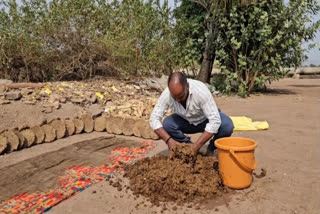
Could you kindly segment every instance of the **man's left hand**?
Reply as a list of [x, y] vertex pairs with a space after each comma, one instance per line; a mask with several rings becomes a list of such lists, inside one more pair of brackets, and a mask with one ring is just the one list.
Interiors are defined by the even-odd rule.
[[199, 148], [197, 144], [192, 144], [191, 148], [192, 150], [192, 154], [196, 156], [197, 155], [200, 148]]

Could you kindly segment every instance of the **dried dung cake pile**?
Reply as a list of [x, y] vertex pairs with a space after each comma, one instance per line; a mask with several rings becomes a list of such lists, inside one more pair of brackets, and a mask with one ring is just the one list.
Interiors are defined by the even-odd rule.
[[220, 177], [213, 167], [213, 157], [206, 157], [199, 155], [196, 157], [192, 155], [190, 145], [180, 145], [171, 153], [169, 157], [162, 156], [158, 156], [150, 158], [146, 158], [138, 161], [133, 165], [124, 166], [125, 172], [124, 176], [128, 178], [130, 182], [130, 188], [134, 194], [140, 194], [150, 199], [151, 203], [159, 206], [159, 202], [165, 202], [174, 201], [180, 204], [187, 202], [202, 202], [207, 199], [211, 199], [223, 193], [223, 189]]
[[140, 118], [145, 120], [149, 118], [158, 97], [164, 88], [155, 83], [151, 83], [148, 79], [144, 80], [131, 81], [117, 80], [95, 80], [87, 81], [49, 82], [41, 84], [33, 83], [15, 83], [3, 85], [0, 85], [0, 106], [20, 101], [26, 104], [31, 105], [42, 104], [42, 111], [46, 113], [51, 113], [56, 110], [61, 108], [61, 106], [67, 103], [72, 103], [83, 107], [87, 110], [93, 104], [104, 107], [107, 113], [114, 116]]

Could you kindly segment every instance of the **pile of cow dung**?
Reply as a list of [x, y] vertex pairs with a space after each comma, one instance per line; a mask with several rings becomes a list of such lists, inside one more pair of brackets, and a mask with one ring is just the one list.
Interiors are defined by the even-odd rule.
[[146, 158], [138, 161], [133, 165], [126, 165], [124, 168], [125, 172], [124, 176], [128, 178], [130, 183], [130, 188], [135, 195], [142, 195], [148, 198], [152, 204], [159, 206], [161, 202], [168, 202], [173, 201], [181, 204], [190, 202], [199, 203], [204, 201], [207, 199], [211, 199], [220, 195], [224, 192], [220, 176], [213, 166], [214, 161], [213, 157], [205, 157], [200, 155], [196, 156], [192, 154], [190, 145], [178, 145], [168, 157], [162, 156], [157, 156], [150, 158]]

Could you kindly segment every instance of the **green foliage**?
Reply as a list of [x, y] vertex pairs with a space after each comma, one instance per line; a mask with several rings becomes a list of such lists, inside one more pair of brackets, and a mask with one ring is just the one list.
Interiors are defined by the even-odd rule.
[[[288, 5], [284, 5], [282, 0], [262, 0], [257, 3], [242, 7], [237, 4], [234, 4], [229, 14], [222, 18], [221, 22], [219, 38], [217, 42], [218, 46], [216, 52], [218, 63], [221, 67], [222, 71], [231, 90], [236, 91], [242, 96], [246, 96], [255, 88], [263, 88], [265, 83], [273, 81], [285, 77], [288, 71], [286, 68], [300, 66], [305, 57], [301, 44], [303, 41], [307, 41], [313, 38], [320, 25], [319, 21], [311, 25], [311, 16], [319, 10], [315, 1], [304, 1], [298, 0], [290, 1]], [[234, 73], [238, 75], [236, 79], [228, 73]], [[231, 80], [236, 81], [236, 84], [230, 84]]]
[[[36, 81], [84, 79], [99, 75], [114, 75], [121, 76], [145, 74], [160, 74], [171, 71], [175, 68], [185, 68], [196, 71], [203, 58], [214, 60], [209, 55], [215, 56], [215, 64], [221, 68], [222, 75], [220, 83], [215, 82], [218, 89], [228, 93], [235, 92], [242, 96], [248, 96], [252, 90], [264, 87], [265, 83], [284, 77], [287, 71], [283, 68], [299, 66], [305, 58], [302, 42], [312, 40], [320, 25], [320, 20], [310, 25], [311, 17], [320, 10], [315, 0], [291, 0], [286, 6], [282, 0], [241, 1], [199, 0], [180, 0], [180, 6], [173, 11], [169, 10], [167, 0], [162, 4], [157, 0], [114, 0], [110, 1], [100, 0], [21, 0], [18, 5], [16, 0], [0, 0], [0, 78], [7, 78], [16, 81]], [[316, 46], [311, 44], [310, 48]]]
[[205, 36], [203, 25], [205, 13], [205, 9], [201, 6], [193, 1], [187, 0], [182, 0], [179, 7], [176, 8], [173, 12], [174, 17], [176, 20], [175, 30], [174, 32], [177, 38], [178, 38], [175, 43], [175, 46], [177, 58], [176, 64], [181, 67], [185, 68], [189, 68], [194, 72], [197, 70], [196, 65], [201, 63], [201, 59], [204, 48]]
[[320, 67], [320, 65], [310, 64], [309, 67]]
[[160, 6], [159, 1], [127, 0], [123, 1], [117, 0], [110, 1], [94, 0], [54, 0], [49, 2], [42, 0], [21, 1], [20, 7], [15, 0], [5, 0], [0, 2], [0, 78], [8, 78], [17, 81], [41, 81], [67, 79], [82, 79], [89, 78], [95, 75], [116, 75], [120, 76], [132, 74], [144, 74], [151, 71], [162, 72], [167, 67], [172, 66], [173, 57], [171, 55], [173, 47], [170, 18], [170, 12], [166, 6]]
[[[315, 0], [291, 0], [288, 4], [284, 4], [282, 0], [240, 1], [212, 1], [193, 0], [201, 5], [208, 10], [202, 11], [194, 11], [193, 16], [197, 13], [199, 17], [210, 17], [214, 12], [218, 13], [213, 23], [215, 28], [211, 30], [218, 33], [211, 38], [210, 37], [202, 39], [202, 43], [188, 49], [198, 53], [203, 53], [195, 55], [197, 60], [204, 54], [204, 49], [205, 39], [209, 39], [213, 41], [212, 45], [214, 48], [215, 64], [222, 69], [223, 79], [219, 82], [213, 81], [217, 88], [227, 93], [235, 92], [244, 97], [249, 95], [253, 90], [264, 88], [265, 83], [277, 80], [286, 76], [288, 70], [284, 68], [300, 66], [306, 58], [305, 51], [301, 45], [304, 42], [312, 40], [319, 29], [320, 21], [312, 23], [311, 17], [319, 12], [319, 7]], [[206, 30], [204, 26], [198, 21], [195, 25], [188, 28], [190, 32], [199, 29]], [[193, 38], [188, 34], [183, 34], [187, 37], [180, 40], [187, 40]], [[214, 6], [221, 3], [220, 12]]]

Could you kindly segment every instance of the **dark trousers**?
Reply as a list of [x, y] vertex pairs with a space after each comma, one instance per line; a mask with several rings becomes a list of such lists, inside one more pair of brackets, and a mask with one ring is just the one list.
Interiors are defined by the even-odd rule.
[[[169, 116], [165, 119], [163, 123], [163, 127], [170, 136], [175, 140], [179, 142], [190, 143], [190, 137], [186, 137], [184, 133], [189, 134], [199, 133], [200, 132], [204, 132], [206, 125], [208, 122], [208, 120], [206, 120], [200, 124], [196, 126], [192, 124], [191, 125], [188, 121], [176, 114], [174, 114]], [[226, 115], [219, 111], [221, 119], [221, 123], [220, 127], [218, 131], [210, 141], [208, 148], [212, 151], [216, 149], [214, 142], [217, 139], [224, 137], [228, 137], [232, 135], [234, 126], [232, 120]]]

